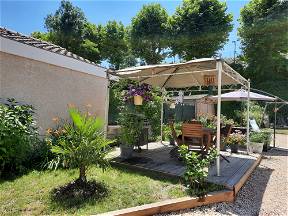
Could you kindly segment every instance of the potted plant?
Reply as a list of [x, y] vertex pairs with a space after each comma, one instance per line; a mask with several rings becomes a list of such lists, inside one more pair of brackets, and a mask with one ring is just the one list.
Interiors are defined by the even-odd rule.
[[271, 135], [272, 133], [268, 131], [263, 131], [264, 136], [264, 140], [263, 151], [267, 152], [269, 149], [271, 141]]
[[265, 135], [266, 137], [265, 133], [261, 132], [255, 132], [250, 134], [250, 138], [249, 151], [251, 152], [258, 153], [262, 153], [263, 149], [264, 142], [265, 140]]
[[130, 107], [124, 106], [121, 111], [119, 121], [121, 127], [120, 132], [120, 149], [121, 153], [120, 157], [124, 159], [128, 159], [128, 158], [132, 157], [134, 147], [137, 143], [140, 134], [143, 129], [144, 119], [144, 115], [137, 113], [135, 109], [133, 113]]
[[237, 153], [238, 151], [238, 149], [240, 145], [244, 145], [245, 141], [245, 136], [240, 132], [236, 132], [238, 133], [233, 133], [231, 134], [227, 137], [226, 137], [224, 142], [230, 147], [231, 151], [231, 153]]
[[175, 145], [175, 143], [174, 138], [173, 138], [171, 129], [169, 125], [164, 125], [163, 130], [163, 139], [167, 141], [168, 140], [169, 140], [169, 144], [171, 145]]

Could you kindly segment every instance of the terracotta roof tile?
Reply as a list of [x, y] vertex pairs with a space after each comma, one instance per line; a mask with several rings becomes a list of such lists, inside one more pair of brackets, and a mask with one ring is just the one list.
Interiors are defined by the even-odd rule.
[[103, 66], [98, 65], [95, 63], [89, 60], [70, 52], [64, 48], [54, 44], [44, 41], [28, 36], [6, 29], [2, 27], [0, 27], [0, 36], [8, 39], [22, 43], [31, 46], [51, 52], [57, 54], [65, 56], [84, 62], [102, 67]]

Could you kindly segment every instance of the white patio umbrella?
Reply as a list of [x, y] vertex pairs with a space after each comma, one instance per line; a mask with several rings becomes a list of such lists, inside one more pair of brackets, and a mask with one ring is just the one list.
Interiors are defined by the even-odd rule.
[[[111, 74], [137, 81], [162, 88], [183, 88], [195, 86], [201, 86], [216, 85], [218, 90], [217, 119], [217, 144], [216, 144], [218, 153], [220, 153], [220, 126], [221, 104], [221, 86], [226, 85], [239, 84], [247, 88], [248, 92], [247, 109], [249, 110], [249, 102], [250, 82], [244, 78], [221, 59], [209, 58], [203, 58], [190, 61], [184, 63], [170, 64], [148, 65], [123, 69], [112, 73]], [[216, 161], [217, 171], [217, 175], [220, 176], [220, 159], [219, 155]], [[163, 112], [162, 111], [161, 120], [161, 134], [162, 132]], [[249, 111], [246, 117], [249, 119]], [[249, 136], [246, 141], [249, 143]], [[249, 132], [249, 122], [247, 125]], [[248, 150], [248, 143], [247, 148]]]
[[[241, 90], [238, 90], [226, 93], [221, 95], [221, 100], [224, 101], [244, 101], [248, 99], [248, 95], [249, 93], [245, 90], [243, 89], [239, 89]], [[276, 102], [279, 98], [267, 96], [265, 95], [253, 92], [250, 92], [250, 96], [249, 94], [250, 99], [250, 100], [257, 101], [274, 102]], [[276, 113], [275, 111], [274, 118], [274, 148], [275, 146], [275, 138], [276, 120]], [[211, 96], [210, 98], [215, 101], [217, 100], [218, 96]], [[265, 107], [264, 111], [266, 109], [266, 105]], [[276, 103], [275, 103], [275, 107], [276, 107]], [[249, 123], [249, 119], [248, 117], [248, 121]]]
[[[239, 89], [239, 90], [234, 91], [222, 94], [221, 95], [221, 101], [240, 101], [247, 100], [248, 96], [248, 92], [247, 91], [243, 89]], [[259, 101], [273, 101], [277, 100], [276, 98], [267, 96], [265, 95], [253, 92], [250, 92], [250, 100]], [[212, 96], [211, 99], [216, 100], [217, 100], [218, 96]]]

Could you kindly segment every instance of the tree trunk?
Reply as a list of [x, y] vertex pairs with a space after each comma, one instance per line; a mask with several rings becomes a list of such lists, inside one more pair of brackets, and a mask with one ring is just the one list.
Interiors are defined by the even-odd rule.
[[80, 165], [80, 169], [79, 167], [80, 171], [79, 179], [82, 181], [85, 182], [87, 181], [86, 178], [86, 169], [85, 165]]

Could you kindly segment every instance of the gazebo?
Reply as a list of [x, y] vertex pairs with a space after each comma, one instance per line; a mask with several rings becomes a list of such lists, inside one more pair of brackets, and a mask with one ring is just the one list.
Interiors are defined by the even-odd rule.
[[[219, 155], [220, 151], [220, 127], [221, 105], [221, 92], [222, 86], [233, 85], [241, 86], [243, 88], [247, 89], [248, 94], [247, 101], [247, 111], [249, 109], [250, 93], [250, 81], [244, 78], [227, 64], [223, 59], [217, 58], [204, 58], [193, 60], [183, 63], [149, 65], [134, 67], [123, 69], [113, 72], [113, 75], [137, 81], [141, 83], [145, 83], [155, 87], [160, 87], [163, 91], [168, 88], [180, 89], [198, 86], [217, 86], [217, 137], [216, 147]], [[248, 153], [249, 139], [249, 111], [248, 112], [247, 117], [247, 151]], [[220, 176], [220, 156], [218, 156], [216, 162], [217, 170], [217, 176]], [[161, 117], [161, 132], [162, 130], [163, 114]]]

